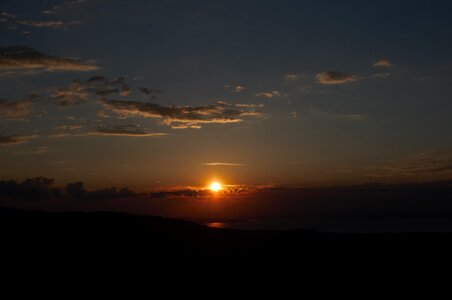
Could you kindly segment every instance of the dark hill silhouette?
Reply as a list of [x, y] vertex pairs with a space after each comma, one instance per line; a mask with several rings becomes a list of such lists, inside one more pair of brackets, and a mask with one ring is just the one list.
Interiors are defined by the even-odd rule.
[[210, 228], [189, 222], [158, 217], [142, 216], [122, 213], [104, 212], [87, 213], [79, 212], [61, 212], [24, 211], [7, 208], [0, 208], [0, 225], [2, 229], [2, 250], [4, 254], [24, 255], [53, 254], [101, 256], [110, 255], [130, 255], [134, 256], [165, 255], [292, 255], [303, 257], [309, 257], [321, 255], [340, 257], [344, 252], [348, 255], [369, 255], [373, 253], [377, 255], [407, 255], [411, 253], [423, 253], [427, 251], [436, 255], [450, 253], [452, 234], [446, 233], [378, 233], [368, 234], [356, 233], [352, 234], [326, 233], [302, 230], [280, 231], [247, 231]]

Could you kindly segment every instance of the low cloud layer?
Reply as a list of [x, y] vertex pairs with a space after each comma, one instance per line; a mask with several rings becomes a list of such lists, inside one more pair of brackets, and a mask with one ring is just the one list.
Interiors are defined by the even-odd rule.
[[162, 124], [170, 126], [175, 129], [186, 128], [199, 128], [204, 124], [226, 124], [243, 122], [245, 117], [257, 117], [261, 115], [254, 107], [244, 107], [232, 104], [221, 102], [214, 104], [202, 106], [164, 106], [156, 103], [146, 102], [101, 99], [100, 102], [104, 105], [104, 110], [113, 112], [121, 118], [126, 118], [130, 116], [141, 116], [147, 118], [153, 118], [160, 119]]
[[345, 84], [357, 81], [358, 79], [356, 76], [351, 74], [342, 72], [334, 71], [326, 71], [328, 72], [323, 72], [318, 74], [316, 77], [317, 82], [321, 84], [328, 85], [334, 85]]
[[121, 188], [119, 189], [115, 187], [107, 188], [93, 191], [89, 191], [84, 188], [84, 182], [77, 182], [75, 183], [68, 183], [62, 192], [65, 195], [72, 198], [85, 199], [93, 199], [91, 200], [100, 199], [107, 199], [124, 198], [134, 197], [137, 194], [131, 190], [127, 188]]
[[209, 190], [201, 189], [161, 190], [148, 193], [138, 193], [126, 188], [113, 187], [95, 190], [87, 190], [82, 182], [69, 183], [62, 187], [56, 187], [53, 178], [37, 177], [18, 182], [13, 180], [0, 181], [0, 200], [2, 205], [26, 208], [41, 209], [58, 207], [63, 210], [86, 210], [90, 211], [111, 210], [186, 219], [225, 222], [229, 220], [240, 221], [268, 221], [281, 219], [288, 220], [293, 219], [306, 220], [310, 228], [320, 226], [324, 221], [330, 224], [337, 218], [343, 220], [355, 220], [356, 229], [362, 230], [364, 220], [382, 220], [386, 226], [391, 218], [404, 219], [411, 221], [415, 218], [450, 218], [452, 214], [452, 206], [450, 200], [452, 189], [451, 181], [441, 181], [428, 183], [384, 185], [378, 184], [370, 184], [346, 187], [309, 189], [274, 187], [251, 188], [238, 186], [213, 197]]
[[109, 199], [133, 197], [136, 193], [127, 188], [123, 188], [119, 189], [114, 187], [91, 191], [85, 190], [83, 182], [69, 183], [63, 188], [57, 187], [54, 186], [54, 178], [38, 177], [36, 178], [28, 178], [22, 182], [18, 182], [14, 180], [4, 181], [0, 181], [0, 198], [7, 198], [15, 200], [23, 200], [33, 202], [43, 200], [47, 200], [67, 198], [82, 199], [89, 199], [93, 200], [100, 199]]
[[92, 64], [76, 58], [64, 58], [49, 56], [29, 47], [5, 47], [0, 49], [0, 70], [22, 70], [27, 71], [31, 70], [38, 71], [91, 71], [96, 70], [99, 68]]

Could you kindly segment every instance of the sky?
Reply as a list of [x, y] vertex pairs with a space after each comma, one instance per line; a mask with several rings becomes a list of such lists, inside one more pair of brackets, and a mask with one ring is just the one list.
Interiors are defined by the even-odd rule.
[[77, 0], [40, 1], [32, 0], [0, 1], [0, 179], [17, 181], [42, 176], [55, 179], [59, 185], [82, 180], [88, 188], [96, 189], [108, 186], [125, 186], [137, 191], [148, 192], [156, 189], [202, 187], [215, 179], [230, 186], [265, 187], [323, 187], [380, 183], [432, 182], [452, 178], [452, 75], [452, 25], [450, 1], [269, 1], [164, 0], [159, 1]]

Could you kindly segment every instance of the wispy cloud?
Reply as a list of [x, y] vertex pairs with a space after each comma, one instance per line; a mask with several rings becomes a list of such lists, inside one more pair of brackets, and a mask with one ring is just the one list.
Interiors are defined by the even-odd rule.
[[269, 98], [280, 97], [281, 95], [281, 93], [280, 92], [275, 90], [275, 91], [259, 93], [255, 95], [258, 97], [262, 97]]
[[315, 115], [325, 118], [332, 119], [340, 121], [357, 122], [361, 122], [368, 121], [369, 119], [368, 115], [362, 114], [358, 114], [354, 113], [350, 114], [344, 113], [335, 113], [316, 110], [311, 110], [311, 112]]
[[110, 127], [100, 126], [94, 129], [74, 130], [66, 130], [62, 132], [50, 135], [49, 137], [54, 138], [79, 137], [111, 136], [112, 137], [116, 136], [119, 137], [160, 137], [168, 135], [167, 133], [148, 132], [143, 129], [138, 125], [117, 125]]
[[167, 133], [155, 133], [145, 132], [140, 126], [136, 125], [118, 125], [111, 128], [99, 128], [95, 131], [87, 133], [87, 135], [108, 136], [119, 136], [140, 137], [158, 137], [167, 135]]
[[241, 167], [245, 165], [243, 164], [235, 163], [219, 162], [210, 162], [208, 163], [202, 163], [202, 165], [207, 166], [217, 166], [234, 167]]
[[326, 71], [328, 72], [324, 72], [317, 74], [316, 78], [317, 82], [318, 83], [326, 85], [334, 85], [345, 84], [357, 81], [358, 80], [357, 76], [347, 73], [335, 71]]
[[39, 28], [62, 29], [67, 29], [73, 25], [77, 25], [81, 24], [80, 21], [74, 21], [52, 20], [46, 20], [48, 16], [53, 14], [50, 12], [56, 12], [51, 10], [46, 10], [42, 12], [46, 18], [40, 20], [32, 19], [23, 19], [16, 15], [5, 12], [0, 13], [0, 25], [9, 29], [9, 30], [16, 31], [21, 30], [23, 34], [29, 35], [31, 32], [23, 29], [28, 28]]
[[65, 22], [61, 21], [45, 21], [27, 20], [19, 20], [15, 22], [20, 25], [33, 27], [40, 28], [51, 28], [58, 29], [63, 28], [67, 25]]
[[1, 99], [0, 100], [0, 117], [7, 119], [20, 119], [29, 116], [31, 112], [32, 107], [32, 103], [28, 100], [24, 100], [15, 102], [11, 102]]
[[301, 75], [297, 74], [288, 74], [284, 76], [284, 79], [288, 81], [295, 81], [301, 78]]
[[391, 173], [397, 173], [407, 175], [411, 175], [443, 173], [447, 173], [452, 174], [452, 152], [449, 152], [434, 152], [422, 153], [414, 155], [400, 162], [389, 165], [385, 167], [385, 170]]

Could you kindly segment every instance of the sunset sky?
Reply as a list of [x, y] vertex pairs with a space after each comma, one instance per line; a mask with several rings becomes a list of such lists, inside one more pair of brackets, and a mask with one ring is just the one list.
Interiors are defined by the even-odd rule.
[[452, 22], [450, 1], [384, 1], [166, 0], [62, 0], [56, 1], [6, 0], [0, 3], [0, 179], [22, 180], [40, 176], [55, 178], [60, 185], [81, 180], [89, 187], [126, 186], [138, 191], [184, 187], [204, 187], [215, 179], [227, 185], [321, 187], [378, 183], [423, 182], [450, 179], [452, 175]]

